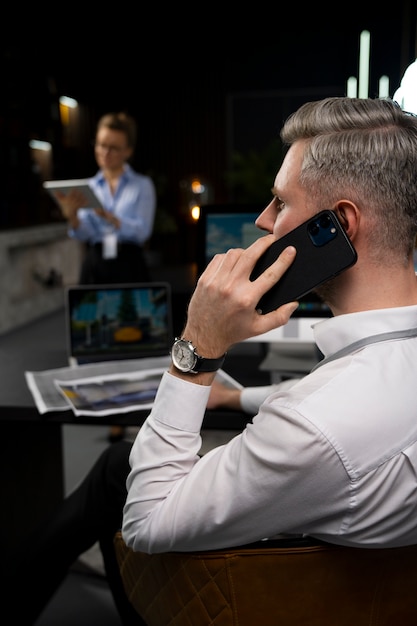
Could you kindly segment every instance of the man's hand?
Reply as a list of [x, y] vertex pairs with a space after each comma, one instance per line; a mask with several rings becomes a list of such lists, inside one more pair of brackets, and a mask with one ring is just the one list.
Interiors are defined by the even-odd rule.
[[121, 228], [120, 227], [120, 221], [112, 212], [108, 211], [103, 208], [98, 208], [94, 209], [96, 214], [103, 219], [113, 226], [117, 229]]
[[273, 264], [254, 281], [250, 281], [250, 275], [257, 260], [275, 239], [273, 235], [267, 235], [257, 240], [248, 249], [232, 249], [225, 253], [215, 256], [199, 279], [194, 293], [189, 303], [187, 323], [182, 336], [194, 343], [202, 357], [216, 358], [223, 354], [233, 345], [242, 341], [286, 324], [299, 304], [293, 302], [282, 306], [266, 315], [260, 315], [255, 309], [262, 295], [272, 287], [282, 276], [294, 260], [297, 251], [291, 246], [287, 247]]
[[235, 410], [241, 410], [241, 405], [240, 400], [241, 390], [239, 389], [228, 387], [215, 378], [211, 387], [209, 399], [207, 405], [207, 409], [225, 408]]
[[66, 194], [60, 191], [56, 191], [55, 196], [59, 204], [62, 214], [73, 228], [77, 228], [79, 222], [77, 215], [78, 209], [86, 206], [86, 200], [84, 194], [80, 191], [75, 189]]

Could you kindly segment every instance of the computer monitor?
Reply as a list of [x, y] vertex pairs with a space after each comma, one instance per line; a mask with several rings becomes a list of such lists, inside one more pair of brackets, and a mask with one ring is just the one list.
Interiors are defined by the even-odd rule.
[[[197, 227], [197, 267], [199, 276], [215, 254], [224, 252], [231, 248], [236, 247], [246, 248], [258, 238], [266, 233], [255, 226], [255, 221], [261, 211], [265, 208], [265, 204], [249, 203], [251, 204], [221, 204], [203, 205], [200, 209], [200, 215]], [[311, 293], [300, 299], [300, 305], [292, 317], [317, 318], [329, 317], [331, 313], [327, 305], [323, 304], [317, 296]]]

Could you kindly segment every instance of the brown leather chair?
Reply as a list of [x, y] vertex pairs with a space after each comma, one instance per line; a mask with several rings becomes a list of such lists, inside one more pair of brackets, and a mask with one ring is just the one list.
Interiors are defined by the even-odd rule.
[[384, 549], [349, 548], [327, 544], [307, 538], [289, 538], [260, 542], [239, 548], [187, 553], [169, 553], [150, 555], [128, 549], [120, 533], [113, 540], [125, 590], [131, 603], [149, 626], [326, 626], [417, 626], [417, 545], [408, 547]]

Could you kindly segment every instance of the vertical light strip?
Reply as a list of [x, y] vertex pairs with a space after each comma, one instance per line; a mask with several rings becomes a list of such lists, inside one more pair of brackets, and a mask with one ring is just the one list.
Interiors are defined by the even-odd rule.
[[379, 98], [388, 98], [389, 96], [389, 77], [386, 75], [382, 75], [379, 80]]
[[365, 30], [360, 33], [360, 43], [359, 66], [359, 93], [358, 91], [359, 98], [368, 98], [369, 82], [369, 76], [370, 54], [370, 32]]
[[352, 76], [348, 78], [347, 83], [347, 97], [354, 98], [358, 97], [357, 96], [357, 78]]

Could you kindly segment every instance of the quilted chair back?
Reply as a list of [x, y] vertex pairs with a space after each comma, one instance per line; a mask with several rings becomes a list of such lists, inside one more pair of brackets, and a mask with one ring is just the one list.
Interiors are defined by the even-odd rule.
[[350, 548], [326, 544], [310, 539], [289, 539], [261, 542], [239, 548], [187, 553], [167, 553], [150, 555], [128, 549], [120, 533], [116, 533], [114, 541], [116, 553], [125, 590], [132, 605], [149, 626], [282, 626], [417, 626], [417, 546], [386, 549], [368, 549]]

